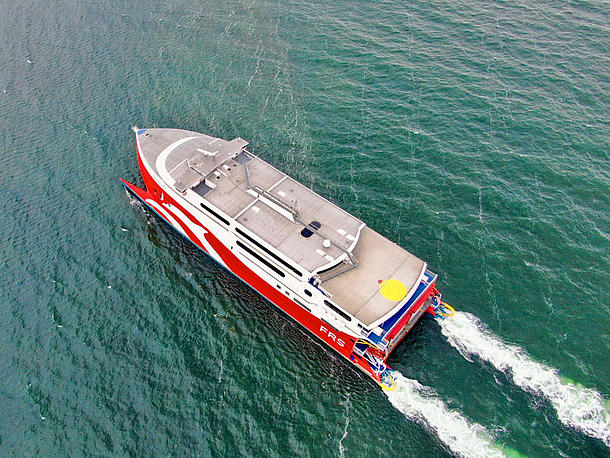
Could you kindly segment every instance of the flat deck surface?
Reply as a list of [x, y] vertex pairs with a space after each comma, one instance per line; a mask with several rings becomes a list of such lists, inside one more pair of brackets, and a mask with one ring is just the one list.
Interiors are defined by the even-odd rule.
[[[416, 287], [425, 263], [382, 236], [366, 227], [361, 221], [257, 157], [239, 151], [248, 143], [239, 138], [229, 141], [189, 131], [173, 129], [150, 129], [139, 131], [138, 138], [142, 158], [156, 170], [160, 177], [177, 190], [196, 193], [293, 261], [294, 265], [312, 273], [325, 269], [347, 256], [345, 252], [351, 250], [358, 263], [357, 267], [323, 282], [322, 287], [332, 294], [333, 301], [367, 325], [375, 322], [396, 307], [400, 302], [389, 301], [380, 294], [378, 280], [393, 278], [402, 281], [410, 292]], [[318, 233], [305, 238], [301, 233], [305, 225], [316, 220], [321, 225]], [[329, 246], [323, 246], [326, 238], [334, 242]], [[252, 187], [260, 191], [254, 194]], [[291, 209], [297, 217], [291, 216]]]
[[322, 286], [333, 295], [333, 299], [346, 310], [365, 324], [369, 325], [382, 317], [393, 309], [398, 303], [387, 299], [380, 293], [378, 280], [395, 279], [401, 281], [409, 291], [418, 285], [418, 281], [426, 266], [424, 262], [394, 243], [367, 227], [362, 230], [359, 241], [354, 250], [354, 254], [359, 263], [358, 267], [323, 282]]

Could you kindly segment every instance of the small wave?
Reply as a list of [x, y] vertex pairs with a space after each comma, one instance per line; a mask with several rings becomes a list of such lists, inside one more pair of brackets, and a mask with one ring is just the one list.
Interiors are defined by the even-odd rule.
[[347, 437], [348, 433], [349, 421], [350, 399], [350, 394], [348, 394], [346, 400], [344, 404], [346, 409], [345, 410], [345, 425], [343, 434], [339, 442], [339, 449], [340, 457], [343, 458], [347, 449], [343, 445], [343, 440]]
[[133, 206], [141, 206], [141, 201], [137, 198], [126, 188], [124, 190], [129, 200], [129, 204]]
[[505, 455], [499, 446], [493, 442], [493, 438], [483, 426], [469, 421], [460, 413], [449, 409], [443, 401], [434, 395], [434, 391], [414, 380], [405, 377], [401, 374], [395, 372], [393, 375], [397, 385], [395, 390], [385, 392], [393, 405], [409, 419], [420, 422], [433, 431], [438, 438], [456, 455], [471, 457], [491, 457], [496, 456], [501, 457]]
[[600, 393], [561, 377], [556, 369], [549, 367], [534, 360], [520, 347], [507, 344], [488, 330], [476, 316], [464, 312], [456, 312], [452, 318], [439, 321], [442, 331], [452, 345], [468, 360], [475, 355], [491, 364], [497, 369], [510, 374], [515, 384], [525, 390], [546, 397], [554, 407], [561, 422], [568, 426], [578, 429], [589, 436], [601, 440], [610, 448], [610, 411], [606, 408], [604, 399]]

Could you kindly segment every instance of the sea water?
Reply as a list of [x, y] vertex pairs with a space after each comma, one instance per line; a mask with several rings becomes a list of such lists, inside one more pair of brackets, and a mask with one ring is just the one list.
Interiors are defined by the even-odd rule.
[[[607, 401], [610, 395], [608, 230], [610, 226], [608, 39], [609, 10], [603, 1], [558, 2], [284, 1], [19, 1], [0, 4], [0, 208], [1, 246], [0, 369], [0, 455], [14, 455], [433, 456], [514, 453], [535, 456], [608, 456]], [[400, 373], [399, 388], [389, 399], [380, 389], [277, 312], [272, 306], [131, 201], [118, 181], [120, 177], [141, 185], [131, 125], [186, 128], [229, 139], [240, 136], [248, 140], [252, 151], [342, 207], [429, 263], [444, 297], [461, 313], [441, 324], [425, 317], [388, 361]], [[592, 407], [583, 418], [581, 402]]]

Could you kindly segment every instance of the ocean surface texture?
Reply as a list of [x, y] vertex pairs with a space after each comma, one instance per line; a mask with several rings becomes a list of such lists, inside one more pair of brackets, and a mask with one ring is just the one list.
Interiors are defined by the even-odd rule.
[[[610, 452], [610, 7], [602, 0], [427, 1], [119, 0], [0, 0], [0, 456], [347, 456], [607, 456]], [[248, 140], [252, 151], [368, 223], [371, 227], [427, 261], [440, 278], [438, 287], [459, 313], [442, 322], [426, 317], [390, 357], [400, 387], [388, 395], [317, 342], [254, 292], [185, 241], [126, 194], [118, 178], [142, 185], [131, 126], [185, 128], [229, 139], [240, 136]]]

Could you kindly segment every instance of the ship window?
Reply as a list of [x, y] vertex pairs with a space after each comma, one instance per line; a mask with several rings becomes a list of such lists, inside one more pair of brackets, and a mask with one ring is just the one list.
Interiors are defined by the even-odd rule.
[[229, 225], [229, 222], [224, 218], [216, 212], [204, 204], [200, 202], [200, 206], [204, 209], [209, 213], [214, 216], [226, 225]]
[[309, 290], [305, 289], [304, 291], [307, 296], [312, 297], [312, 294]]
[[327, 306], [346, 320], [351, 322], [351, 317], [341, 310], [336, 306], [330, 302], [326, 300], [324, 300], [324, 304]]
[[314, 220], [309, 223], [307, 227], [303, 228], [302, 232], [301, 230], [301, 235], [306, 238], [309, 238], [312, 234], [313, 236], [313, 231], [309, 228], [314, 228], [312, 229], [316, 230], [320, 229], [321, 225], [322, 224], [318, 221]]
[[288, 268], [293, 272], [300, 277], [302, 276], [302, 273], [297, 269], [264, 247], [259, 243], [240, 229], [236, 227], [236, 232], [270, 256]]
[[285, 277], [285, 273], [280, 270], [267, 261], [259, 255], [253, 251], [245, 245], [239, 241], [236, 241], [237, 245], [252, 256], [262, 263], [274, 272], [282, 277]]
[[305, 305], [295, 297], [293, 300], [299, 305], [308, 311], [311, 312], [311, 309]]

